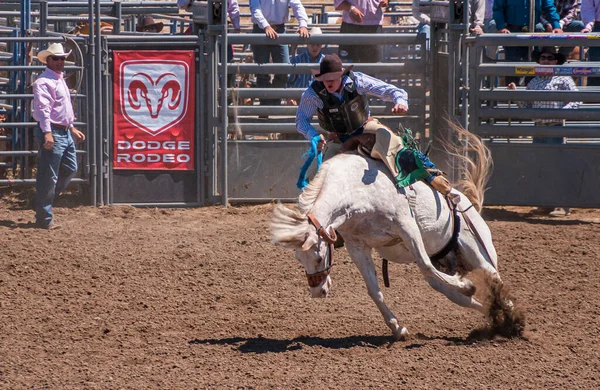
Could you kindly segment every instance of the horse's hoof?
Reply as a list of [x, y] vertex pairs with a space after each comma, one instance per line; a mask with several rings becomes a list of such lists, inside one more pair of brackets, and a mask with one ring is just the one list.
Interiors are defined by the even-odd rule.
[[394, 339], [397, 341], [404, 341], [408, 338], [409, 334], [408, 330], [404, 327], [401, 327], [394, 331]]
[[470, 297], [474, 295], [476, 291], [476, 287], [471, 280], [465, 279], [464, 280], [464, 286], [460, 291], [464, 296]]

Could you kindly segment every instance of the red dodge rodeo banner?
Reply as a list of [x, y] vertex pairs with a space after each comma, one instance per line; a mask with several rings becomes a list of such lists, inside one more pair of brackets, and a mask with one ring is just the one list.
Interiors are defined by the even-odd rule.
[[160, 170], [194, 170], [194, 142], [195, 72], [194, 68], [195, 60], [193, 51], [114, 51], [114, 152], [113, 169]]

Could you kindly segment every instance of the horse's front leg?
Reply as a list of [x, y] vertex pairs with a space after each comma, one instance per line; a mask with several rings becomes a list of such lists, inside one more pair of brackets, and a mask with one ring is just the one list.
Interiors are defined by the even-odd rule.
[[387, 306], [384, 301], [383, 293], [379, 287], [375, 268], [371, 254], [371, 249], [360, 243], [346, 241], [346, 246], [349, 254], [358, 268], [366, 284], [369, 295], [375, 303], [383, 316], [386, 323], [393, 333], [395, 340], [405, 340], [408, 336], [408, 330], [404, 327], [400, 326], [397, 319]]

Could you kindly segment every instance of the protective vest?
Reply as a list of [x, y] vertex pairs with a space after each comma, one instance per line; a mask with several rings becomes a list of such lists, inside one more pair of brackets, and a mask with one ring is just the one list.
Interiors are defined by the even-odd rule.
[[358, 93], [354, 75], [351, 70], [347, 75], [353, 82], [345, 85], [342, 90], [342, 101], [332, 94], [328, 93], [323, 82], [318, 81], [314, 81], [311, 86], [323, 103], [323, 108], [317, 110], [318, 120], [319, 124], [324, 130], [341, 134], [352, 134], [361, 128], [368, 118], [369, 110], [369, 106], [367, 97]]

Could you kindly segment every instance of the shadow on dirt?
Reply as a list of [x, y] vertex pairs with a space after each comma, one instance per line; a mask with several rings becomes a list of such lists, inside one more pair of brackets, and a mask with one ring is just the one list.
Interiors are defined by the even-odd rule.
[[[263, 338], [265, 337], [245, 338], [240, 337], [217, 339], [193, 339], [188, 342], [192, 345], [225, 345], [232, 346], [243, 353], [279, 353], [302, 349], [305, 346], [311, 347], [316, 346], [333, 349], [347, 349], [357, 347], [374, 348], [398, 346], [396, 341], [391, 336], [355, 336], [340, 338], [300, 337], [289, 340]], [[484, 329], [480, 329], [472, 332], [467, 338], [453, 337], [432, 337], [419, 333], [414, 337], [408, 339], [425, 341], [440, 340], [446, 341], [452, 345], [469, 345], [494, 339], [497, 342], [502, 340], [507, 341], [510, 339], [498, 338], [494, 338], [494, 335]], [[406, 350], [416, 349], [425, 346], [425, 343], [414, 342], [403, 347]]]
[[234, 346], [242, 353], [278, 353], [301, 349], [305, 346], [317, 346], [334, 349], [344, 349], [358, 347], [377, 348], [388, 345], [393, 342], [392, 336], [350, 336], [352, 337], [336, 338], [304, 337], [298, 337], [290, 340], [274, 339], [261, 337], [251, 338], [241, 338], [241, 337], [217, 339], [196, 339], [189, 341], [189, 344], [227, 345]]
[[484, 208], [482, 214], [483, 218], [487, 221], [521, 222], [525, 222], [534, 224], [558, 226], [562, 226], [594, 224], [593, 222], [577, 219], [577, 215], [572, 215], [568, 217], [555, 218], [542, 215], [537, 215], [533, 213], [521, 213], [504, 209], [498, 209]]
[[[13, 210], [34, 210], [35, 206], [35, 188], [30, 187], [28, 188], [4, 188], [0, 189], [0, 196], [6, 208]], [[89, 200], [83, 191], [77, 190], [76, 190], [63, 193], [55, 199], [52, 206], [57, 207], [72, 208], [89, 204]]]
[[36, 223], [30, 222], [15, 222], [11, 220], [0, 220], [0, 227], [6, 227], [10, 229], [20, 228], [21, 229], [35, 229], [40, 228], [34, 224]]

